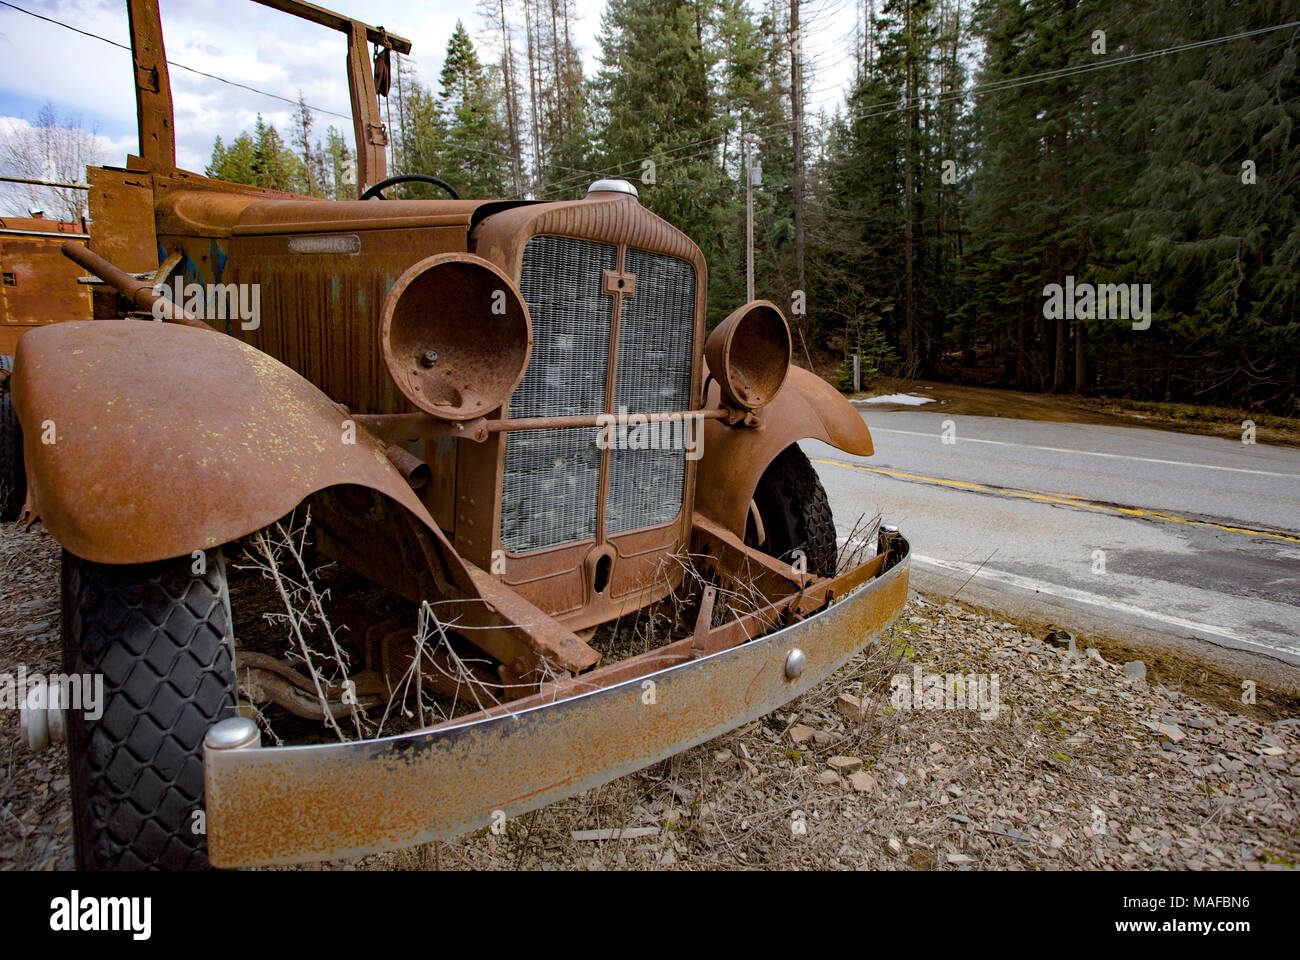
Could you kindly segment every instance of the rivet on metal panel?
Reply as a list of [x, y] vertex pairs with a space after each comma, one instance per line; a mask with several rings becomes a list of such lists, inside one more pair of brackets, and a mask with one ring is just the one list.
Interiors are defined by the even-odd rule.
[[796, 647], [791, 650], [787, 656], [785, 663], [785, 674], [788, 680], [793, 680], [799, 677], [803, 672], [806, 662], [806, 655], [801, 649]]

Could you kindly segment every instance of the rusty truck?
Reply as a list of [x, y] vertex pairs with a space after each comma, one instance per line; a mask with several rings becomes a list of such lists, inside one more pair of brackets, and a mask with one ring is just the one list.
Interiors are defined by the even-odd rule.
[[[356, 141], [358, 200], [310, 199], [211, 179], [177, 168], [168, 69], [156, 0], [128, 0], [141, 148], [123, 167], [90, 168], [92, 243], [66, 253], [117, 293], [112, 315], [36, 328], [19, 341], [10, 389], [25, 436], [26, 522], [38, 519], [61, 546], [65, 674], [104, 677], [102, 715], [71, 709], [59, 695], [23, 716], [29, 740], [68, 743], [79, 865], [89, 868], [243, 866], [323, 860], [454, 836], [545, 805], [646, 766], [769, 713], [824, 680], [881, 631], [905, 603], [910, 549], [898, 530], [883, 525], [866, 550], [845, 563], [827, 497], [799, 441], [812, 438], [859, 456], [874, 452], [865, 420], [831, 385], [792, 363], [790, 330], [781, 309], [766, 300], [742, 304], [706, 336], [707, 263], [694, 241], [643, 205], [632, 182], [600, 178], [573, 200], [383, 198], [403, 177], [389, 178], [370, 48], [410, 50], [401, 36], [303, 2], [259, 1], [345, 35]], [[373, 670], [342, 683], [314, 683], [301, 664], [243, 650], [232, 626], [226, 559], [234, 546], [307, 504], [319, 553], [423, 608], [478, 651], [474, 683], [486, 697], [475, 709], [390, 736], [271, 746], [244, 701], [261, 699], [323, 719], [390, 690], [418, 653], [409, 634], [388, 637]], [[641, 653], [605, 658], [592, 631], [672, 599], [680, 629]], [[258, 286], [260, 315], [215, 317], [174, 293], [187, 287]], [[656, 423], [681, 443], [624, 442]], [[742, 590], [752, 602], [741, 610], [722, 601]]]

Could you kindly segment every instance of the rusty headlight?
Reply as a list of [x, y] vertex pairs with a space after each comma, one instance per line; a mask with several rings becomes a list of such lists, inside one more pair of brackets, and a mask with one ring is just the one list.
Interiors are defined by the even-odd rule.
[[755, 300], [734, 311], [710, 334], [704, 351], [710, 373], [719, 384], [723, 397], [728, 404], [744, 410], [756, 410], [771, 401], [784, 383], [792, 356], [791, 336], [786, 320], [778, 307], [767, 300]]
[[461, 421], [483, 416], [506, 403], [524, 375], [532, 348], [531, 321], [527, 307], [515, 284], [497, 267], [483, 258], [461, 252], [431, 256], [406, 269], [390, 290], [381, 311], [380, 334], [383, 359], [400, 392], [417, 408], [444, 420]]

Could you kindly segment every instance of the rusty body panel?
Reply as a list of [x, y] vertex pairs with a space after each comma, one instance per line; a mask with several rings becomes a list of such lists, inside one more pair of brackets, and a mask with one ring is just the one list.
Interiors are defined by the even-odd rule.
[[91, 250], [125, 271], [133, 273], [155, 270], [159, 262], [154, 217], [155, 192], [153, 175], [143, 169], [123, 169], [104, 167], [87, 167], [87, 177], [90, 187], [88, 201], [92, 222], [104, 225], [104, 229], [95, 230], [89, 246]]
[[[854, 455], [869, 456], [874, 452], [869, 429], [859, 413], [828, 383], [808, 371], [792, 366], [785, 383], [772, 401], [762, 409], [762, 420], [757, 429], [735, 430], [716, 422], [706, 423], [697, 490], [696, 509], [738, 535], [744, 534], [747, 507], [764, 470], [787, 446], [803, 438], [818, 439]], [[716, 405], [721, 394], [715, 381], [710, 383], [708, 406]]]
[[[205, 759], [208, 842], [213, 864], [222, 867], [301, 862], [349, 856], [464, 834], [502, 817], [511, 818], [642, 768], [767, 713], [817, 685], [888, 625], [906, 599], [909, 565], [904, 544], [901, 562], [817, 615], [756, 640], [675, 666], [651, 671], [545, 705], [525, 707], [387, 739], [330, 745], [207, 751]], [[798, 677], [787, 676], [787, 657], [798, 647], [807, 661]], [[646, 697], [647, 684], [653, 684], [654, 697]]]
[[361, 413], [399, 413], [416, 409], [403, 397], [389, 374], [380, 349], [380, 311], [392, 287], [411, 265], [437, 254], [466, 252], [466, 236], [474, 213], [484, 201], [366, 201], [282, 200], [178, 190], [160, 207], [159, 244], [163, 251], [184, 253], [183, 271], [186, 282], [260, 285], [260, 324], [249, 330], [230, 322], [223, 329], [294, 369], [351, 410]]
[[[55, 442], [25, 445], [31, 508], [62, 546], [79, 557], [99, 563], [139, 564], [221, 547], [282, 518], [310, 496], [335, 486], [371, 489], [404, 509], [395, 515], [356, 512], [371, 528], [353, 543], [354, 556], [401, 555], [390, 541], [374, 544], [375, 528], [405, 525], [412, 542], [405, 570], [392, 575], [392, 587], [416, 600], [434, 595], [491, 601], [465, 604], [462, 621], [481, 628], [476, 636], [488, 652], [531, 669], [541, 655], [569, 670], [589, 669], [600, 657], [569, 631], [541, 616], [527, 601], [460, 559], [389, 456], [383, 442], [355, 424], [337, 405], [283, 365], [235, 339], [186, 326], [134, 320], [109, 320], [52, 325], [21, 341], [13, 387], [15, 409], [26, 433], [40, 437], [47, 422], [54, 424]], [[337, 536], [332, 517], [327, 500], [321, 522]], [[168, 388], [160, 386], [157, 370], [168, 370]]]
[[89, 288], [76, 282], [83, 273], [61, 255], [61, 244], [71, 239], [83, 245], [89, 238], [80, 224], [37, 218], [0, 218], [0, 355], [13, 356], [20, 337], [32, 328], [52, 322], [89, 319], [91, 315], [91, 296]]

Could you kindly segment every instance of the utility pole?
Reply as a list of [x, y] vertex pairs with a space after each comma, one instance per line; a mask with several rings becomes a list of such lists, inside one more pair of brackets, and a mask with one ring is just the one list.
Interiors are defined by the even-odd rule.
[[745, 170], [746, 188], [746, 302], [752, 302], [755, 298], [754, 267], [754, 245], [753, 164], [749, 141], [742, 129], [742, 153]]
[[804, 248], [805, 244], [804, 205], [803, 107], [801, 37], [799, 23], [799, 9], [801, 0], [790, 0], [790, 25], [791, 97], [793, 136], [793, 193], [797, 289], [805, 290]]
[[905, 90], [904, 202], [905, 212], [904, 244], [905, 248], [905, 301], [904, 358], [907, 378], [916, 376], [918, 365], [915, 338], [914, 251], [914, 151], [917, 88], [915, 70], [915, 40], [913, 32], [913, 3], [909, 0], [905, 5], [904, 26], [907, 40]]

